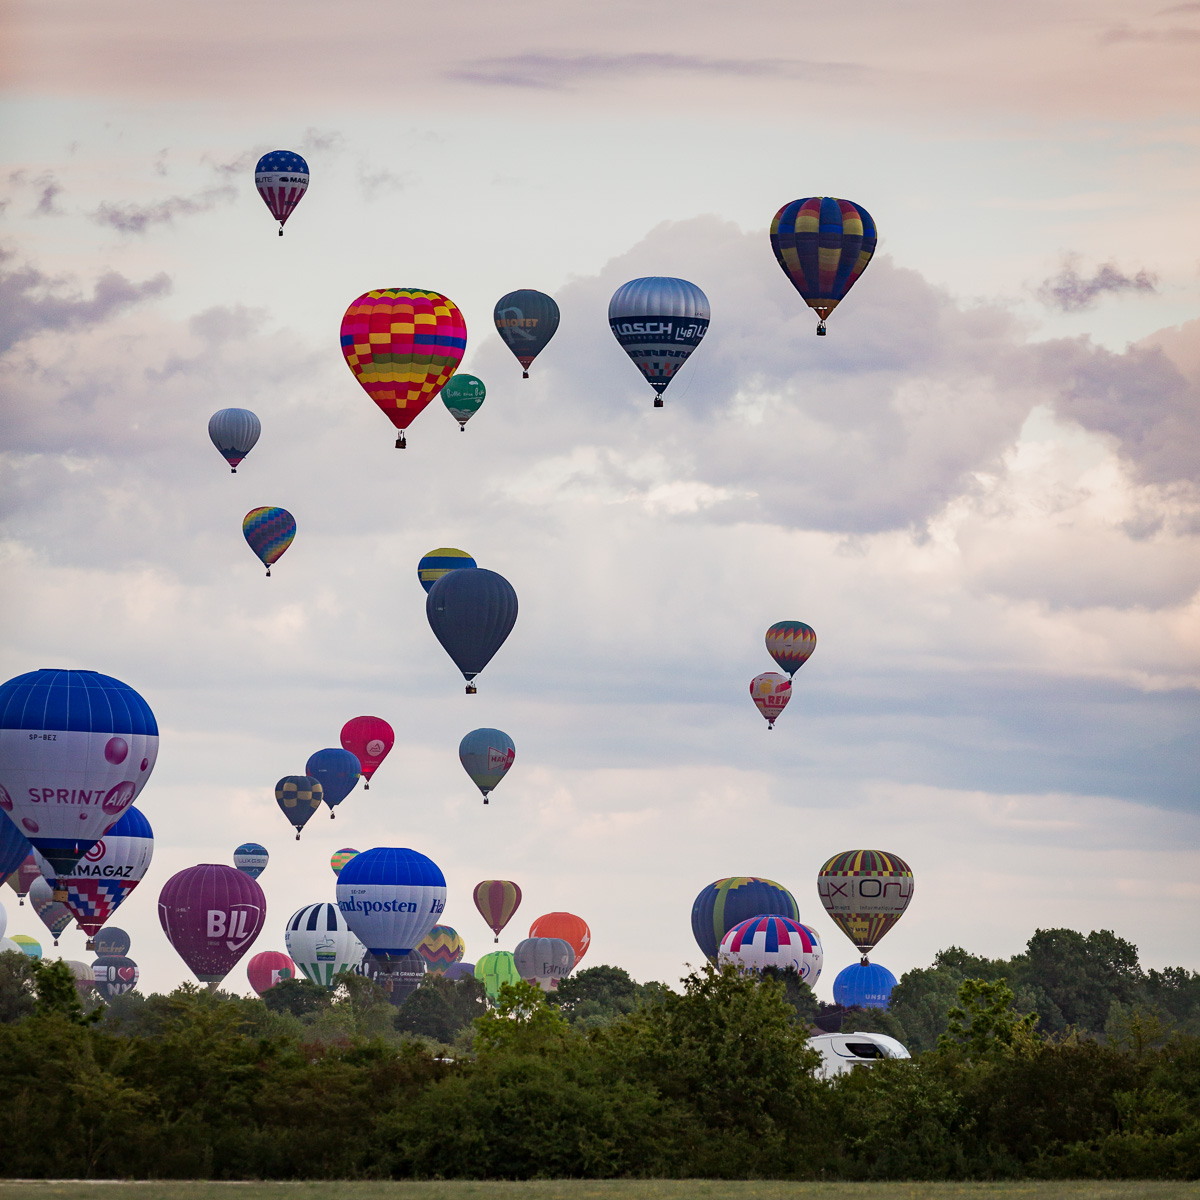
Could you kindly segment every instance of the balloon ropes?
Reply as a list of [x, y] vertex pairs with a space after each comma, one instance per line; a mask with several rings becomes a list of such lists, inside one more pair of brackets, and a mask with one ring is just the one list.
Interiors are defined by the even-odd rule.
[[773, 730], [775, 720], [781, 715], [791, 697], [791, 681], [785, 676], [775, 672], [765, 672], [752, 679], [749, 686], [751, 698], [761, 714], [768, 722], [768, 731]]
[[389, 723], [379, 717], [364, 715], [349, 720], [343, 727], [340, 734], [341, 745], [359, 760], [361, 773], [364, 780], [364, 790], [369, 790], [369, 782], [394, 745], [395, 735]]
[[662, 394], [707, 332], [710, 318], [709, 303], [702, 289], [685, 280], [667, 277], [647, 277], [630, 281], [618, 289], [609, 301], [609, 324], [616, 339], [656, 392], [654, 407], [663, 407]]
[[810, 197], [796, 200], [783, 206], [773, 218], [770, 235], [772, 248], [782, 269], [808, 306], [816, 311], [819, 318], [817, 335], [826, 335], [826, 320], [864, 271], [877, 247], [877, 234], [874, 221], [864, 208], [849, 201], [830, 197]]
[[691, 919], [693, 935], [704, 954], [712, 961], [717, 961], [719, 943], [730, 929], [741, 922], [760, 915], [781, 915], [799, 921], [798, 905], [790, 891], [771, 880], [757, 877], [731, 877], [716, 881], [701, 891], [694, 902]]
[[208, 430], [211, 441], [230, 466], [232, 473], [236, 473], [237, 467], [258, 441], [261, 433], [261, 424], [257, 415], [247, 409], [229, 408], [217, 411], [209, 420]]
[[804, 665], [816, 648], [816, 633], [810, 626], [800, 621], [782, 621], [774, 624], [766, 631], [765, 640], [767, 651], [779, 667], [791, 677]]
[[266, 575], [270, 577], [271, 567], [290, 546], [296, 534], [296, 523], [292, 515], [285, 509], [272, 506], [263, 506], [251, 510], [244, 518], [242, 527], [245, 540], [255, 554], [267, 568]]
[[487, 728], [470, 731], [460, 742], [459, 755], [463, 768], [482, 794], [484, 804], [488, 803], [489, 792], [494, 789], [505, 776], [515, 760], [515, 747], [511, 737], [499, 730]]
[[355, 787], [361, 775], [361, 767], [357, 756], [343, 748], [327, 748], [312, 754], [306, 764], [306, 774], [320, 781], [324, 801], [330, 809], [331, 820], [335, 817], [334, 808], [344, 800]]
[[474, 904], [486, 923], [493, 931], [497, 944], [501, 932], [510, 920], [521, 903], [522, 895], [520, 887], [514, 882], [506, 880], [485, 880], [476, 885], [473, 892]]
[[290, 151], [277, 150], [262, 156], [255, 167], [255, 183], [260, 195], [273, 216], [279, 223], [279, 236], [283, 237], [283, 228], [308, 188], [310, 179], [308, 165], [300, 155]]
[[461, 432], [465, 432], [466, 423], [480, 408], [486, 396], [486, 388], [482, 380], [470, 374], [458, 373], [449, 379], [441, 391], [441, 397], [444, 405], [450, 414], [459, 424]]
[[257, 843], [249, 842], [239, 845], [234, 852], [233, 859], [235, 867], [253, 879], [257, 879], [267, 867], [269, 860], [269, 854], [265, 847]]
[[427, 595], [426, 614], [432, 630], [467, 682], [465, 690], [468, 695], [478, 691], [473, 681], [503, 644], [514, 626], [518, 609], [517, 596], [510, 583], [500, 574], [481, 568], [470, 570], [450, 571], [435, 582]]
[[396, 448], [406, 447], [405, 430], [443, 388], [458, 366], [465, 351], [467, 334], [464, 320], [456, 305], [440, 293], [419, 288], [376, 289], [357, 298], [347, 309], [341, 325], [341, 347], [347, 363], [360, 384], [397, 430]]
[[529, 378], [529, 369], [537, 355], [545, 348], [558, 328], [560, 317], [558, 305], [550, 295], [531, 289], [521, 289], [504, 295], [495, 305], [494, 320], [497, 330], [523, 369], [523, 378]]
[[817, 886], [821, 902], [828, 914], [859, 951], [865, 964], [870, 952], [902, 916], [912, 898], [914, 887], [912, 871], [897, 855], [875, 850], [851, 850], [835, 856], [826, 862], [818, 873]]
[[296, 830], [296, 840], [299, 841], [302, 829], [320, 805], [323, 797], [323, 787], [318, 779], [308, 775], [282, 777], [275, 786], [275, 798], [281, 810]]

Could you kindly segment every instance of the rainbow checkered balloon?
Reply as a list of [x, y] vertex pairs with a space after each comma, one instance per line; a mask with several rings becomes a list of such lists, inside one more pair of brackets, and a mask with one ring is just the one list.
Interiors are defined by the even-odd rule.
[[291, 544], [296, 534], [296, 522], [288, 511], [279, 507], [265, 506], [253, 509], [244, 517], [242, 529], [245, 539], [252, 550], [267, 568], [266, 574], [270, 576], [270, 566], [278, 560]]

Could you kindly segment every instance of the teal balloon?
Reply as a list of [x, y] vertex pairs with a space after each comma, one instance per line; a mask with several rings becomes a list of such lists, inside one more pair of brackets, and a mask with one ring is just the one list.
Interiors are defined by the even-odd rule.
[[478, 411], [486, 396], [486, 388], [482, 381], [473, 375], [459, 373], [454, 375], [444, 386], [440, 394], [446, 408], [459, 423], [461, 431], [465, 431], [466, 422]]
[[464, 769], [483, 795], [484, 803], [488, 803], [489, 792], [495, 788], [507, 773], [515, 758], [515, 747], [511, 738], [504, 732], [491, 728], [480, 728], [470, 732], [460, 741], [459, 756]]

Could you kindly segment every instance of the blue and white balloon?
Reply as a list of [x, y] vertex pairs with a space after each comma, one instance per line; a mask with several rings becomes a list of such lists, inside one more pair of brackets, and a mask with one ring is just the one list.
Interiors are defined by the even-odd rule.
[[362, 960], [365, 951], [363, 945], [350, 929], [338, 906], [331, 903], [313, 903], [299, 910], [289, 918], [285, 930], [285, 942], [288, 954], [307, 979], [321, 987], [332, 987], [338, 975], [345, 970], [353, 970]]
[[823, 949], [818, 935], [814, 929], [784, 916], [764, 915], [741, 922], [726, 933], [718, 948], [718, 965], [732, 964], [742, 971], [759, 971], [769, 967], [782, 970], [793, 969], [811, 986], [817, 982], [823, 965]]
[[260, 844], [251, 842], [240, 844], [235, 850], [233, 856], [234, 867], [252, 879], [257, 879], [266, 868], [269, 862], [269, 855], [267, 849]]
[[859, 962], [844, 968], [836, 977], [833, 984], [833, 992], [835, 1003], [843, 1007], [874, 1008], [887, 1009], [892, 990], [897, 984], [896, 977], [884, 966], [870, 962]]

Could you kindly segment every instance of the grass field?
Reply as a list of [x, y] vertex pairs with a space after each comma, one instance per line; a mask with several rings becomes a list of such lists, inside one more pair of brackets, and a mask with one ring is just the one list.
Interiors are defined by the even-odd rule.
[[116, 1181], [93, 1183], [68, 1181], [0, 1182], [0, 1200], [94, 1200], [119, 1196], [124, 1200], [317, 1200], [321, 1196], [341, 1200], [628, 1200], [912, 1200], [1179, 1200], [1200, 1198], [1200, 1183], [1140, 1182], [860, 1183], [685, 1181], [604, 1181], [456, 1182], [430, 1183], [396, 1182], [226, 1183], [190, 1182], [141, 1183]]

